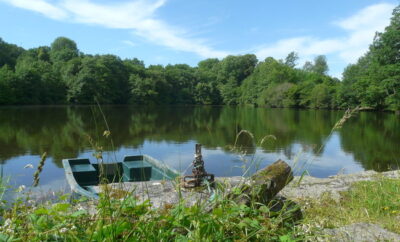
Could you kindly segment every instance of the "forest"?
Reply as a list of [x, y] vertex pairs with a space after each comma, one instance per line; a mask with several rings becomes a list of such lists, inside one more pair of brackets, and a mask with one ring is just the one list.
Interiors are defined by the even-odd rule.
[[298, 56], [296, 52], [288, 53], [287, 58], [278, 60], [271, 57], [259, 61], [254, 54], [227, 56], [221, 60], [212, 58], [201, 61], [194, 67], [185, 64], [145, 66], [144, 62], [136, 58], [123, 60], [115, 55], [90, 55], [80, 52], [75, 42], [65, 37], [60, 37], [54, 40], [51, 45], [26, 50], [13, 44], [7, 43], [0, 38], [0, 105], [19, 105], [76, 104], [165, 104], [238, 105], [245, 104], [257, 106], [326, 109], [344, 109], [361, 105], [376, 110], [400, 110], [400, 5], [394, 9], [390, 24], [382, 33], [377, 33], [368, 50], [355, 64], [351, 64], [344, 69], [342, 81], [327, 74], [329, 69], [325, 55], [317, 56], [313, 61], [308, 61], [301, 67], [297, 66]]

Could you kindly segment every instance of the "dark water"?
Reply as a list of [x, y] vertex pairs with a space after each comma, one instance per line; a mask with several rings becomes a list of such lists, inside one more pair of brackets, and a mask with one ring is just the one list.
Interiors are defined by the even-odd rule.
[[[341, 130], [331, 132], [332, 127], [343, 116], [343, 111], [332, 111], [254, 108], [246, 107], [158, 107], [106, 106], [102, 109], [112, 134], [108, 140], [102, 134], [108, 128], [98, 107], [0, 107], [0, 160], [3, 177], [8, 177], [10, 184], [17, 186], [22, 184], [28, 186], [32, 184], [32, 177], [43, 152], [47, 152], [48, 156], [41, 177], [41, 185], [53, 188], [65, 183], [64, 174], [61, 162], [62, 158], [85, 157], [95, 160], [92, 154], [94, 150], [89, 141], [88, 134], [98, 146], [102, 147], [106, 161], [116, 161], [126, 155], [147, 154], [182, 172], [190, 172], [188, 166], [192, 163], [195, 142], [203, 144], [203, 154], [207, 171], [219, 176], [228, 176], [248, 174], [280, 158], [292, 164], [297, 174], [307, 170], [312, 176], [325, 177], [339, 173], [351, 173], [372, 169], [380, 171], [399, 168], [400, 164], [400, 117], [390, 113], [381, 113], [363, 112], [348, 120]], [[238, 138], [236, 144], [237, 150], [232, 150], [237, 134], [241, 130], [252, 132], [253, 138], [245, 132]], [[260, 142], [267, 135], [275, 135], [276, 141], [270, 138]], [[32, 164], [34, 168], [23, 168], [28, 164]]]

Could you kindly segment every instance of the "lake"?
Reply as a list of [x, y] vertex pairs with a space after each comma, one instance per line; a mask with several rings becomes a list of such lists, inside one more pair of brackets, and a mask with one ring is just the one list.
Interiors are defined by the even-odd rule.
[[[43, 153], [47, 151], [48, 155], [40, 180], [42, 187], [57, 187], [66, 183], [61, 159], [78, 157], [89, 158], [94, 162], [94, 147], [102, 147], [105, 162], [120, 160], [126, 155], [147, 154], [184, 173], [189, 173], [196, 142], [202, 144], [206, 170], [218, 176], [250, 175], [258, 169], [282, 158], [293, 166], [296, 174], [307, 172], [312, 176], [325, 177], [341, 173], [353, 173], [370, 169], [381, 171], [400, 168], [400, 117], [391, 113], [369, 112], [362, 112], [349, 119], [340, 130], [332, 131], [332, 127], [342, 116], [345, 111], [274, 109], [245, 107], [171, 106], [145, 107], [141, 106], [104, 106], [100, 109], [95, 106], [80, 106], [74, 107], [64, 106], [40, 107], [0, 107], [0, 160], [2, 176], [7, 178], [12, 186], [31, 185], [33, 174]], [[107, 138], [103, 135], [108, 125], [112, 134]], [[246, 130], [239, 137], [236, 135], [242, 130]], [[34, 168], [23, 168], [30, 163]]]

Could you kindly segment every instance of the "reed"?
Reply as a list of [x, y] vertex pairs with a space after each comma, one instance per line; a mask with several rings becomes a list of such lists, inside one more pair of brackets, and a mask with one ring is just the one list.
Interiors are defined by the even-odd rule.
[[40, 174], [42, 171], [45, 164], [45, 163], [47, 156], [47, 152], [44, 152], [41, 157], [41, 159], [38, 166], [36, 171], [35, 172], [33, 176], [33, 185], [31, 186], [35, 187], [39, 185], [40, 178]]

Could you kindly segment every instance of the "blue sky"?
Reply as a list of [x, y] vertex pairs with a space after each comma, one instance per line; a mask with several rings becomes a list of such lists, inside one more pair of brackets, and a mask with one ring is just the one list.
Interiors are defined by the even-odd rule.
[[194, 66], [202, 59], [214, 57], [221, 58], [229, 54], [233, 55], [251, 53], [255, 53], [260, 61], [267, 57], [284, 58], [290, 51], [297, 51], [300, 57], [299, 66], [318, 55], [322, 54], [327, 56], [331, 75], [340, 77], [344, 67], [356, 61], [367, 49], [376, 31], [382, 31], [389, 23], [392, 10], [400, 2], [396, 0], [340, 0], [332, 1], [302, 0], [283, 0], [279, 1], [265, 0], [242, 1], [236, 0], [191, 0], [136, 0], [132, 1], [80, 0], [0, 0], [0, 37], [7, 42], [14, 43], [26, 48], [48, 45], [58, 36], [65, 36], [74, 40], [82, 52], [92, 54], [114, 54], [124, 58], [136, 57], [144, 61], [146, 65], [153, 64], [168, 64], [185, 63]]

